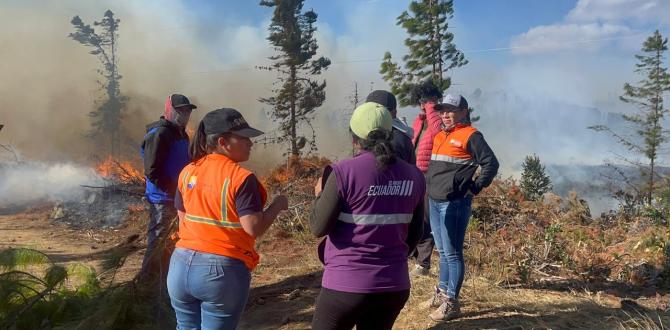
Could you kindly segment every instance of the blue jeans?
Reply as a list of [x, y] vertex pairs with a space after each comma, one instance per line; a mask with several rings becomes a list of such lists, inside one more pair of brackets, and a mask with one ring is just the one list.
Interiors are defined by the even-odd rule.
[[172, 305], [176, 313], [177, 323], [177, 329], [235, 329], [246, 304], [249, 292], [251, 277], [250, 271], [241, 260], [213, 254], [199, 252], [182, 248], [176, 248], [171, 258], [167, 281], [168, 290]]
[[447, 293], [448, 297], [458, 299], [459, 293], [463, 282], [465, 269], [463, 257], [463, 252], [464, 238], [471, 212], [472, 197], [467, 197], [450, 201], [437, 201], [430, 198], [429, 203], [430, 221], [434, 239], [439, 255], [439, 280], [438, 285], [439, 289]]
[[[161, 236], [166, 235], [172, 221], [177, 216], [177, 212], [175, 208], [171, 203], [163, 204], [158, 204], [150, 203], [150, 218], [147, 227], [147, 246], [143, 260], [142, 267], [140, 272], [143, 276], [147, 276], [150, 266], [152, 255]], [[163, 277], [165, 267], [161, 263], [160, 267]]]

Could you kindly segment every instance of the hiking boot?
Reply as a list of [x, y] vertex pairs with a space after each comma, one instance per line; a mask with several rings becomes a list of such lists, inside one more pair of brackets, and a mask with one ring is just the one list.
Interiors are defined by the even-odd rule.
[[435, 291], [433, 297], [429, 300], [428, 304], [430, 308], [436, 308], [440, 306], [444, 303], [447, 302], [448, 298], [446, 292], [440, 290], [438, 286], [435, 286]]
[[449, 297], [445, 302], [440, 305], [435, 311], [429, 314], [429, 318], [434, 321], [439, 322], [451, 320], [457, 318], [461, 315], [460, 309], [460, 305], [458, 301]]
[[430, 274], [429, 269], [420, 265], [416, 265], [414, 269], [410, 272], [410, 276], [416, 277], [417, 276], [426, 276]]

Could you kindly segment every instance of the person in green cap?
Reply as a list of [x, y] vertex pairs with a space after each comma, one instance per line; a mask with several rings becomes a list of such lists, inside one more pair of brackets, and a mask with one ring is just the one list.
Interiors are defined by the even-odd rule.
[[350, 121], [353, 144], [359, 152], [355, 157], [332, 164], [332, 171], [327, 178], [320, 178], [315, 187], [316, 198], [310, 218], [310, 227], [313, 234], [318, 237], [327, 236], [320, 251], [324, 267], [321, 291], [318, 298], [312, 325], [313, 329], [376, 329], [391, 329], [398, 315], [409, 297], [410, 285], [407, 261], [408, 252], [414, 248], [423, 230], [423, 198], [426, 187], [424, 177], [416, 167], [403, 161], [398, 161], [391, 144], [393, 119], [388, 109], [378, 103], [367, 102], [355, 109]]

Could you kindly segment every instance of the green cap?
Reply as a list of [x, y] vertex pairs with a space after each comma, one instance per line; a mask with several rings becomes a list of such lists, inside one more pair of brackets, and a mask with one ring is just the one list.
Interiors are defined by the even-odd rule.
[[392, 128], [393, 119], [389, 111], [383, 106], [377, 103], [371, 102], [366, 102], [356, 108], [351, 116], [350, 127], [353, 133], [360, 138], [367, 139], [369, 133], [374, 130], [379, 129], [390, 131]]

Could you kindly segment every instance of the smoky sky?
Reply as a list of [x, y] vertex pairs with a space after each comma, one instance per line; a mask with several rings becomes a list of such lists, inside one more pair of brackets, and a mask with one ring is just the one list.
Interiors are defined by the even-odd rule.
[[[216, 5], [210, 10], [191, 10], [186, 1], [26, 1], [10, 0], [0, 3], [0, 70], [3, 76], [0, 87], [3, 104], [0, 108], [0, 123], [7, 125], [0, 133], [0, 142], [13, 144], [26, 159], [49, 161], [81, 161], [95, 158], [100, 149], [84, 136], [90, 128], [89, 113], [101, 96], [97, 83], [99, 63], [89, 50], [66, 36], [73, 31], [70, 19], [77, 14], [88, 24], [100, 19], [107, 8], [112, 10], [120, 22], [118, 51], [122, 93], [129, 97], [123, 124], [128, 135], [124, 143], [129, 155], [137, 156], [144, 126], [161, 115], [165, 97], [172, 92], [185, 93], [198, 107], [191, 118], [193, 127], [207, 111], [222, 107], [232, 107], [240, 110], [251, 124], [271, 133], [276, 126], [267, 114], [270, 109], [257, 98], [272, 96], [276, 74], [254, 68], [271, 63], [267, 58], [275, 53], [265, 38], [272, 10], [260, 8], [256, 14], [265, 18], [258, 24], [236, 19], [236, 15]], [[526, 155], [536, 153], [548, 162], [563, 164], [597, 164], [618, 148], [614, 142], [586, 129], [588, 125], [608, 123], [608, 113], [627, 109], [616, 100], [625, 78], [630, 78], [633, 67], [630, 59], [612, 60], [607, 63], [578, 63], [571, 57], [558, 57], [544, 62], [520, 56], [507, 67], [496, 67], [495, 54], [466, 54], [471, 64], [453, 71], [454, 85], [447, 91], [472, 98], [478, 88], [481, 96], [471, 101], [482, 120], [477, 123], [500, 159], [504, 173], [511, 176]], [[351, 151], [347, 129], [348, 115], [353, 109], [352, 95], [357, 82], [360, 102], [371, 90], [389, 88], [379, 74], [379, 62], [385, 51], [391, 51], [396, 60], [406, 53], [403, 41], [407, 34], [394, 23], [398, 14], [373, 2], [361, 2], [346, 16], [337, 33], [325, 20], [318, 23], [319, 54], [328, 57], [334, 62], [320, 79], [327, 80], [327, 101], [319, 110], [314, 124], [320, 155], [335, 159], [347, 157]], [[269, 167], [282, 160], [283, 147], [266, 148], [257, 144], [251, 162], [257, 168]], [[411, 125], [418, 109], [402, 108], [399, 114]], [[580, 71], [581, 65], [594, 66], [595, 74]], [[614, 65], [620, 66], [616, 74], [607, 72]], [[302, 134], [310, 136], [311, 132], [303, 129]]]

